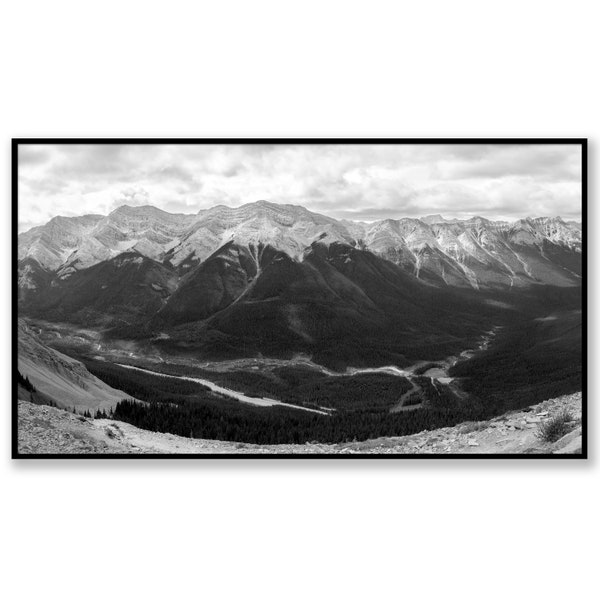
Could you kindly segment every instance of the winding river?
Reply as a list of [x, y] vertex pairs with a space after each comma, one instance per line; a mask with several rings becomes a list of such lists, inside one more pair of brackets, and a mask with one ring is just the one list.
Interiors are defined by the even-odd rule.
[[[421, 407], [421, 403], [408, 403], [409, 399], [421, 392], [421, 386], [414, 379], [418, 377], [428, 377], [434, 385], [449, 385], [454, 379], [448, 375], [448, 370], [458, 362], [469, 359], [478, 351], [487, 349], [500, 327], [495, 327], [483, 336], [475, 349], [462, 351], [458, 357], [452, 356], [442, 361], [431, 361], [435, 366], [418, 375], [414, 374], [416, 370], [428, 364], [428, 361], [422, 361], [405, 369], [392, 365], [368, 368], [349, 368], [344, 372], [334, 372], [322, 366], [307, 362], [303, 364], [316, 369], [329, 376], [353, 376], [365, 374], [380, 373], [407, 378], [412, 387], [402, 395], [397, 403], [389, 412], [398, 412], [417, 409]], [[115, 363], [120, 367], [152, 374], [161, 377], [194, 382], [206, 386], [214, 392], [241, 402], [263, 407], [281, 406], [328, 416], [336, 410], [323, 407], [311, 408], [288, 403], [266, 397], [261, 398], [248, 396], [241, 392], [221, 386], [209, 380], [196, 377], [172, 375], [121, 363]]]
[[329, 415], [330, 413], [327, 409], [319, 410], [287, 403], [269, 398], [259, 398], [247, 396], [243, 393], [220, 386], [208, 380], [194, 377], [170, 375], [137, 367], [130, 365], [115, 363], [119, 366], [125, 368], [139, 371], [166, 378], [195, 382], [207, 387], [214, 392], [231, 398], [239, 401], [263, 407], [281, 406], [315, 413], [323, 415]]
[[[426, 376], [436, 388], [440, 386], [452, 386], [453, 391], [458, 394], [464, 394], [453, 382], [448, 372], [451, 367], [458, 363], [472, 358], [476, 353], [487, 349], [494, 338], [502, 327], [496, 326], [484, 333], [474, 348], [463, 350], [460, 354], [441, 360], [421, 361], [403, 369], [395, 365], [367, 368], [348, 367], [344, 372], [332, 371], [311, 361], [309, 357], [300, 356], [288, 361], [267, 358], [235, 359], [229, 361], [208, 363], [196, 366], [222, 373], [233, 370], [254, 370], [269, 369], [281, 366], [294, 365], [314, 369], [330, 377], [349, 376], [377, 373], [391, 375], [406, 378], [412, 387], [400, 396], [396, 405], [391, 408], [390, 412], [398, 412], [419, 409], [423, 404], [414, 401], [414, 397], [420, 394], [421, 386], [417, 379]], [[114, 361], [117, 355], [129, 359], [143, 358], [135, 344], [129, 341], [122, 341], [108, 345], [99, 341], [101, 335], [94, 330], [78, 329], [74, 333], [71, 326], [37, 321], [30, 324], [50, 342], [58, 340], [64, 343], [71, 342], [80, 351], [93, 352], [96, 359]], [[279, 406], [324, 415], [335, 414], [335, 409], [319, 406], [312, 408], [288, 403], [267, 397], [257, 398], [219, 385], [209, 380], [202, 378], [167, 374], [149, 369], [115, 362], [119, 366], [148, 373], [157, 376], [196, 382], [209, 388], [214, 392], [241, 402], [263, 407]], [[159, 354], [149, 358], [158, 364], [166, 362]], [[429, 369], [422, 371], [427, 365], [431, 365]], [[191, 362], [188, 366], [194, 366]]]

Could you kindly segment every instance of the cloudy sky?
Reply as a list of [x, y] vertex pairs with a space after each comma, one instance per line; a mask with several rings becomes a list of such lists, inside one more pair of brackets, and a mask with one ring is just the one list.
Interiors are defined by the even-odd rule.
[[296, 204], [338, 218], [368, 221], [439, 213], [448, 218], [466, 218], [477, 215], [489, 218], [510, 220], [527, 216], [561, 216], [566, 219], [581, 219], [581, 146], [559, 145], [199, 145], [66, 145], [19, 145], [19, 232], [44, 223], [56, 215], [106, 214], [124, 204], [135, 206], [150, 204], [170, 212], [191, 213], [219, 204], [234, 206], [259, 200]]

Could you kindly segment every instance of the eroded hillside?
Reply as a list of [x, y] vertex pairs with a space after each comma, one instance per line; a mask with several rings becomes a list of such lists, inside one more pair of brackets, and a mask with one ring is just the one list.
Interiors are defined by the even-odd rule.
[[43, 395], [45, 403], [51, 402], [59, 407], [83, 411], [87, 410], [94, 411], [98, 409], [107, 410], [113, 407], [121, 400], [132, 397], [130, 395], [107, 385], [88, 371], [82, 363], [41, 343], [35, 333], [22, 319], [17, 322], [18, 346], [18, 371], [30, 380], [36, 391]]

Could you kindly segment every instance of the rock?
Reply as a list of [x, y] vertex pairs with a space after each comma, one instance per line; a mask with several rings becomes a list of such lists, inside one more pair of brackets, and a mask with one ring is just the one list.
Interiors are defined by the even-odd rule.
[[[38, 406], [19, 400], [19, 451], [24, 452], [69, 454], [100, 453], [194, 452], [198, 453], [231, 452], [264, 454], [293, 453], [353, 454], [424, 453], [430, 454], [461, 453], [486, 453], [519, 452], [529, 454], [576, 454], [582, 452], [581, 398], [579, 394], [572, 397], [564, 397], [533, 407], [550, 409], [536, 413], [514, 412], [491, 422], [479, 422], [477, 430], [468, 434], [460, 433], [465, 424], [445, 428], [429, 433], [425, 431], [405, 437], [382, 438], [349, 444], [314, 444], [257, 446], [250, 444], [212, 440], [192, 440], [174, 435], [141, 430], [124, 423], [102, 420], [85, 420], [59, 409]], [[543, 413], [553, 414], [567, 406], [578, 421], [570, 432], [554, 444], [540, 442], [531, 431], [543, 420]]]
[[553, 451], [553, 454], [582, 454], [582, 437], [578, 436], [570, 441], [569, 443], [559, 449]]
[[575, 429], [556, 441], [553, 445], [554, 450], [560, 450], [570, 445], [572, 441], [579, 439], [580, 441], [580, 447], [581, 445], [581, 440], [582, 430], [581, 426]]

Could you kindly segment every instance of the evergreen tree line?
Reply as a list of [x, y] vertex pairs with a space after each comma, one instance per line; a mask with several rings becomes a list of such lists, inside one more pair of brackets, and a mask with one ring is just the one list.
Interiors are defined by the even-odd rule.
[[[345, 410], [341, 407], [330, 416], [309, 413], [282, 407], [255, 407], [213, 394], [207, 387], [195, 383], [165, 378], [147, 373], [125, 369], [104, 362], [87, 364], [89, 370], [110, 384], [147, 402], [142, 403], [126, 400], [119, 402], [112, 414], [97, 410], [96, 418], [115, 418], [152, 431], [173, 433], [180, 436], [263, 444], [302, 443], [309, 441], [333, 443], [387, 436], [399, 436], [450, 425], [484, 414], [484, 408], [462, 405], [451, 392], [437, 389], [426, 376], [418, 379], [427, 408], [399, 413], [389, 414], [389, 404], [382, 405], [377, 399], [377, 390], [390, 385], [388, 380], [369, 376], [366, 383], [354, 378], [327, 378], [339, 393], [341, 384], [348, 386], [357, 381], [361, 394], [369, 393], [358, 408]], [[394, 401], [398, 402], [399, 394], [408, 388], [401, 378], [389, 376], [402, 385], [395, 390]], [[327, 382], [323, 377], [314, 382], [318, 389]], [[373, 405], [369, 411], [366, 406], [370, 401]]]
[[422, 409], [400, 413], [343, 413], [326, 416], [279, 408], [255, 408], [239, 406], [234, 410], [202, 405], [194, 402], [179, 405], [167, 404], [159, 402], [145, 403], [125, 400], [118, 403], [114, 412], [114, 418], [151, 431], [170, 433], [186, 437], [212, 439], [260, 444], [276, 444], [316, 442], [335, 443], [384, 437], [407, 435], [429, 429], [450, 426], [469, 419], [471, 414], [458, 408]]
[[37, 390], [36, 389], [30, 381], [28, 377], [29, 376], [23, 376], [19, 370], [17, 370], [17, 380], [18, 384], [22, 386], [24, 389], [30, 392], [34, 392]]

